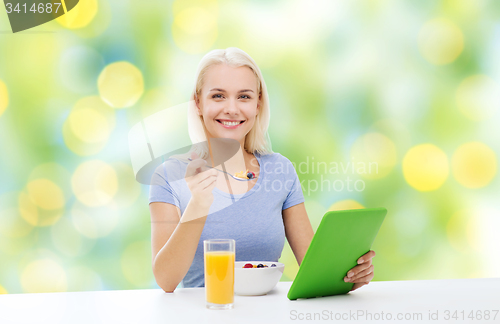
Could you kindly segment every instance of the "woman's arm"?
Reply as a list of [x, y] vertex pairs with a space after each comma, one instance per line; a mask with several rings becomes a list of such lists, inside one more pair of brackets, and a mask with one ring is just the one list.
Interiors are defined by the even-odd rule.
[[192, 152], [191, 156], [193, 160], [187, 165], [185, 177], [187, 185], [191, 193], [191, 197], [182, 216], [179, 207], [163, 202], [151, 202], [150, 207], [152, 226], [152, 253], [153, 273], [158, 284], [166, 292], [173, 292], [179, 283], [185, 276], [191, 265], [212, 203], [214, 199], [212, 191], [216, 184], [217, 174], [216, 170], [201, 171], [201, 167], [206, 165], [206, 161], [199, 159], [196, 153]]
[[153, 273], [158, 284], [165, 292], [173, 292], [179, 283], [184, 277], [189, 269], [196, 252], [197, 246], [201, 236], [208, 213], [209, 208], [199, 206], [191, 200], [188, 204], [182, 217], [191, 221], [186, 222], [180, 221], [180, 211], [178, 207], [173, 205], [161, 202], [154, 202], [150, 204], [151, 222], [152, 258]]
[[300, 203], [284, 210], [282, 212], [285, 229], [285, 234], [287, 239], [299, 265], [300, 265], [311, 242], [314, 235], [314, 233], [306, 211], [304, 203]]

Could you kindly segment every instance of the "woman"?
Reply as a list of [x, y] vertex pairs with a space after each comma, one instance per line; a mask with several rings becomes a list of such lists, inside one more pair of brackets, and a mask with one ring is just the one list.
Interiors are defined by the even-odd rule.
[[[238, 181], [217, 170], [204, 167], [213, 162], [213, 153], [199, 145], [192, 149], [190, 162], [179, 159], [169, 159], [157, 169], [154, 175], [150, 195], [150, 209], [152, 224], [152, 242], [153, 272], [158, 285], [166, 292], [173, 292], [181, 281], [184, 287], [204, 287], [203, 268], [203, 240], [217, 238], [231, 238], [236, 240], [236, 261], [255, 261], [260, 260], [279, 261], [286, 237], [297, 260], [300, 265], [314, 234], [304, 204], [304, 199], [297, 175], [290, 161], [281, 155], [270, 150], [267, 136], [270, 114], [267, 90], [259, 68], [249, 55], [237, 48], [210, 51], [200, 62], [197, 73], [196, 84], [192, 97], [193, 104], [189, 111], [189, 134], [194, 143], [214, 138], [231, 139], [239, 144], [239, 151], [222, 165], [214, 166], [231, 174], [247, 170], [255, 174], [255, 178], [247, 182]], [[350, 270], [344, 280], [353, 283], [354, 290], [370, 282], [374, 275], [371, 260], [375, 254], [373, 250], [358, 258], [358, 265]], [[177, 172], [185, 174], [185, 180], [173, 181], [170, 175]]]

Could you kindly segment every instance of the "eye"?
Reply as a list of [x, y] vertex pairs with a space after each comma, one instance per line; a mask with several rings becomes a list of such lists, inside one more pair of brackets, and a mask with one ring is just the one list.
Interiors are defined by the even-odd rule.
[[241, 95], [240, 98], [245, 99], [251, 99], [251, 97], [247, 95]]
[[215, 94], [211, 97], [217, 99], [221, 99], [222, 98], [222, 94]]

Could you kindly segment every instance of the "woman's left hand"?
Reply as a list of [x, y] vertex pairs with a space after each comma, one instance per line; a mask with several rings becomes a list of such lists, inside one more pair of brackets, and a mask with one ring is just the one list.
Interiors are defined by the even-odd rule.
[[353, 288], [352, 286], [351, 292], [369, 283], [373, 279], [374, 275], [374, 267], [372, 263], [372, 259], [375, 255], [375, 251], [371, 250], [357, 260], [358, 265], [349, 270], [347, 274], [344, 278], [344, 282], [350, 282], [354, 283]]

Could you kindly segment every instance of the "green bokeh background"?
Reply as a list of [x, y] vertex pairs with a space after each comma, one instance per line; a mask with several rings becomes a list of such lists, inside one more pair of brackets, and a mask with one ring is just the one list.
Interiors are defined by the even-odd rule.
[[[389, 164], [384, 175], [373, 177], [355, 173], [342, 174], [299, 172], [309, 216], [315, 230], [324, 212], [337, 202], [354, 201], [366, 207], [386, 207], [389, 212], [372, 249], [376, 251], [374, 280], [397, 280], [500, 277], [499, 239], [495, 232], [500, 228], [499, 180], [496, 171], [499, 151], [499, 102], [494, 92], [500, 82], [500, 2], [494, 1], [180, 1], [125, 1], [81, 0], [79, 5], [98, 10], [80, 13], [89, 23], [73, 30], [56, 21], [13, 35], [3, 6], [0, 11], [0, 79], [7, 91], [0, 94], [0, 293], [116, 289], [157, 288], [151, 271], [150, 220], [147, 200], [149, 187], [136, 182], [131, 168], [127, 139], [129, 128], [155, 112], [188, 101], [198, 61], [211, 49], [239, 46], [256, 60], [265, 78], [271, 102], [271, 122], [269, 130], [273, 148], [297, 165], [304, 161], [348, 163], [374, 150], [376, 161]], [[62, 130], [78, 100], [99, 94], [97, 79], [107, 65], [124, 60], [139, 69], [144, 80], [144, 93], [130, 108], [111, 109], [114, 122], [100, 148], [84, 155], [70, 148]], [[421, 191], [408, 181], [403, 166], [404, 157], [416, 145], [431, 143], [444, 153], [448, 171], [435, 190]], [[86, 206], [72, 186], [78, 166], [95, 159], [106, 163], [116, 175], [118, 188], [106, 205]], [[27, 185], [41, 177], [57, 184], [64, 196], [63, 207], [48, 210], [36, 205]], [[492, 86], [473, 98], [486, 103], [464, 114], [457, 99], [463, 80], [478, 75], [487, 77]], [[452, 161], [458, 149], [467, 142], [482, 142], [494, 154], [492, 159], [465, 153], [465, 171], [454, 171]], [[363, 181], [365, 190], [312, 190], [311, 181], [320, 181], [322, 176], [330, 181], [351, 179]], [[453, 56], [454, 33], [440, 37], [440, 30], [431, 30], [435, 19], [462, 35], [463, 47]], [[473, 176], [488, 168], [494, 171], [489, 180], [476, 189], [464, 185], [464, 172]], [[287, 265], [283, 280], [293, 280], [298, 267], [288, 244], [279, 260]], [[388, 141], [359, 145], [361, 137], [374, 133]], [[38, 213], [38, 223], [30, 223], [22, 198]], [[82, 227], [74, 210], [84, 211], [86, 225]], [[433, 62], [433, 54], [450, 59], [445, 63]], [[428, 181], [430, 170], [422, 171], [422, 182]], [[9, 102], [2, 113], [2, 95]], [[394, 162], [389, 161], [386, 151], [394, 155]], [[98, 126], [90, 120], [87, 130]]]

